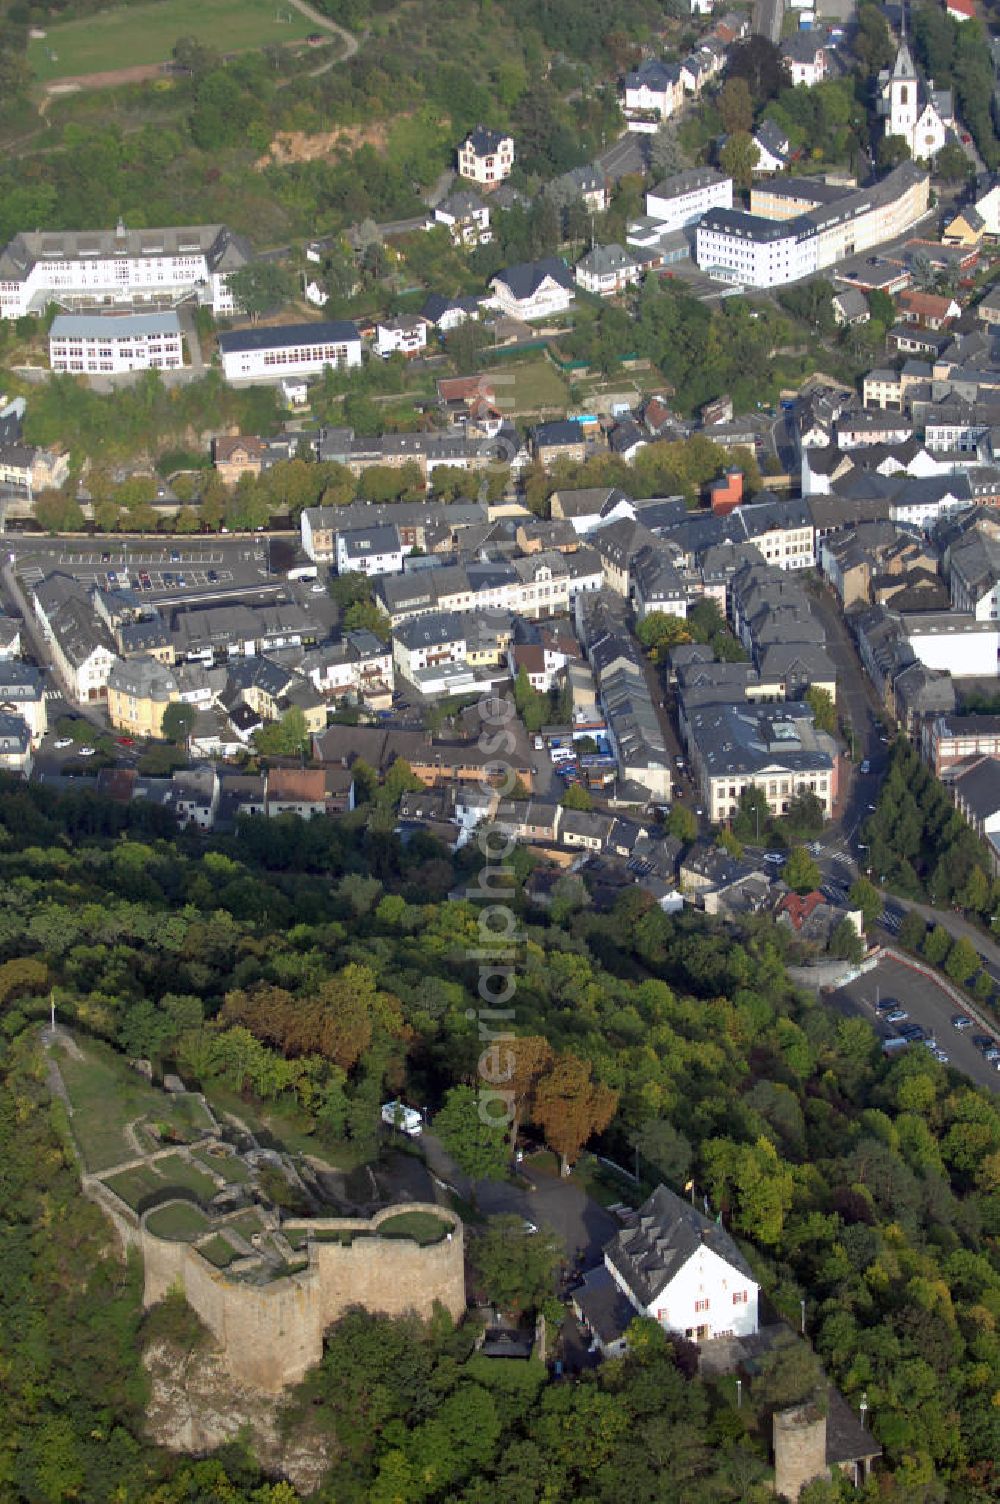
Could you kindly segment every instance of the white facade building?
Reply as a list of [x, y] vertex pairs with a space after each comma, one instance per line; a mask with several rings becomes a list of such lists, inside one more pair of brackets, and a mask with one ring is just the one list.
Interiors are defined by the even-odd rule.
[[951, 91], [934, 89], [932, 84], [926, 86], [917, 71], [905, 36], [898, 50], [892, 70], [879, 74], [880, 88], [879, 111], [885, 118], [885, 136], [897, 135], [904, 139], [914, 160], [930, 161], [948, 141], [949, 128], [955, 123]]
[[926, 668], [949, 671], [953, 676], [997, 677], [1000, 648], [1000, 625], [994, 620], [977, 621], [972, 615], [963, 615], [953, 612], [923, 613], [901, 618], [904, 633], [915, 656]]
[[413, 355], [426, 349], [428, 323], [423, 319], [416, 316], [399, 316], [380, 321], [376, 327], [375, 351], [380, 357], [387, 358], [394, 353]]
[[254, 328], [222, 333], [217, 337], [226, 381], [272, 381], [288, 375], [320, 374], [325, 367], [355, 367], [361, 364], [361, 340], [356, 326], [350, 321], [327, 322]]
[[175, 370], [183, 367], [183, 340], [177, 313], [172, 311], [131, 315], [58, 315], [53, 321], [49, 334], [49, 357], [52, 371], [91, 374], [115, 374], [146, 369]]
[[747, 286], [772, 287], [807, 277], [843, 258], [856, 254], [904, 233], [927, 212], [929, 197], [929, 173], [910, 161], [900, 164], [878, 183], [863, 189], [844, 189], [844, 194], [794, 218], [776, 219], [732, 209], [713, 209], [697, 224], [696, 259], [699, 266], [720, 279]]
[[730, 280], [745, 286], [772, 287], [810, 276], [817, 270], [818, 238], [812, 227], [799, 221], [779, 221], [760, 218], [741, 210], [713, 210], [699, 223], [696, 234], [696, 259], [699, 267], [724, 280]]
[[670, 118], [684, 101], [684, 91], [679, 67], [675, 64], [652, 59], [644, 62], [635, 70], [626, 75], [624, 83], [623, 113], [628, 117], [654, 116], [663, 119]]
[[605, 1249], [605, 1266], [636, 1312], [656, 1320], [664, 1329], [698, 1342], [721, 1336], [751, 1336], [759, 1330], [758, 1303], [759, 1285], [743, 1255], [727, 1231], [661, 1184]]
[[139, 230], [127, 230], [121, 222], [115, 231], [20, 232], [0, 253], [0, 318], [16, 318], [41, 311], [52, 301], [66, 308], [171, 306], [188, 297], [211, 307], [216, 316], [237, 313], [228, 284], [229, 274], [247, 264], [252, 255], [248, 243], [221, 225]]
[[343, 531], [336, 534], [336, 566], [338, 574], [359, 573], [369, 576], [401, 573], [403, 568], [403, 556], [411, 550], [402, 546], [397, 528], [391, 524], [384, 524], [364, 530]]
[[731, 209], [733, 202], [733, 180], [710, 167], [685, 170], [670, 177], [646, 194], [646, 213], [649, 218], [658, 222], [660, 235], [664, 235], [698, 222], [705, 213], [713, 209]]
[[504, 132], [477, 125], [458, 149], [458, 170], [461, 177], [474, 181], [488, 189], [509, 177], [514, 161], [514, 142], [512, 137]]
[[640, 266], [633, 256], [616, 243], [606, 246], [596, 246], [582, 257], [575, 267], [575, 278], [578, 285], [586, 291], [601, 296], [612, 296], [639, 281], [641, 274]]
[[574, 298], [572, 275], [561, 258], [551, 257], [540, 261], [519, 264], [508, 268], [494, 276], [490, 285], [496, 304], [505, 315], [527, 321], [556, 315], [569, 308]]

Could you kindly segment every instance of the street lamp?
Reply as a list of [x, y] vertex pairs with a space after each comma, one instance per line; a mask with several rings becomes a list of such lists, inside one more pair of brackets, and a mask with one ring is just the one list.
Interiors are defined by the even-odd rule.
[[804, 1297], [800, 1301], [800, 1327], [801, 1333], [804, 1337], [806, 1330], [806, 1301]]
[[869, 1406], [867, 1391], [863, 1391], [860, 1402], [860, 1417], [862, 1429], [865, 1429], [866, 1421], [866, 1417]]

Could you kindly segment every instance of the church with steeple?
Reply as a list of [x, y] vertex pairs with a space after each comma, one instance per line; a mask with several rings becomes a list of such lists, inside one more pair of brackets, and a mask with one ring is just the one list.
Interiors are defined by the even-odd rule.
[[954, 122], [952, 96], [950, 90], [934, 90], [933, 79], [925, 83], [917, 71], [904, 30], [892, 69], [879, 73], [879, 114], [884, 117], [884, 135], [904, 138], [914, 160], [930, 161], [948, 141]]

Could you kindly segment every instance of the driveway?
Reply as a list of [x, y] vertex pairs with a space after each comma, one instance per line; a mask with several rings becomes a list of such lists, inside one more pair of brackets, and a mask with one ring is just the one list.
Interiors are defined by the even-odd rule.
[[572, 1180], [537, 1174], [527, 1159], [520, 1169], [531, 1190], [497, 1182], [481, 1182], [476, 1188], [478, 1206], [486, 1215], [511, 1214], [523, 1217], [538, 1227], [551, 1229], [563, 1246], [570, 1262], [578, 1262], [584, 1270], [602, 1262], [604, 1246], [616, 1232], [618, 1225], [612, 1215], [594, 1201]]
[[505, 1182], [481, 1181], [474, 1185], [457, 1167], [434, 1133], [425, 1129], [421, 1141], [431, 1172], [465, 1199], [474, 1198], [479, 1209], [485, 1216], [512, 1215], [523, 1218], [538, 1227], [551, 1229], [565, 1249], [568, 1261], [586, 1270], [602, 1262], [604, 1246], [616, 1232], [618, 1225], [613, 1216], [585, 1193], [571, 1178], [561, 1179], [534, 1171], [529, 1156], [523, 1161], [520, 1174], [530, 1188]]
[[858, 770], [863, 759], [878, 760], [885, 749], [879, 738], [876, 715], [883, 714], [864, 672], [838, 602], [827, 586], [808, 580], [811, 605], [824, 629], [827, 649], [836, 667], [838, 716], [847, 719], [854, 731], [854, 764], [847, 764], [840, 794], [838, 821], [849, 841], [853, 840], [871, 805], [876, 803], [880, 779], [877, 771], [863, 776]]

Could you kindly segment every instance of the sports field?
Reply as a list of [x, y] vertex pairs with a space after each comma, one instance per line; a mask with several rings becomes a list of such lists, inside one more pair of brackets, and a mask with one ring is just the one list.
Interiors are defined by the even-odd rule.
[[45, 39], [34, 39], [29, 42], [28, 59], [35, 77], [41, 82], [166, 62], [178, 37], [191, 36], [223, 53], [253, 50], [269, 44], [302, 40], [318, 27], [286, 0], [156, 0], [152, 3], [121, 7], [46, 29]]

